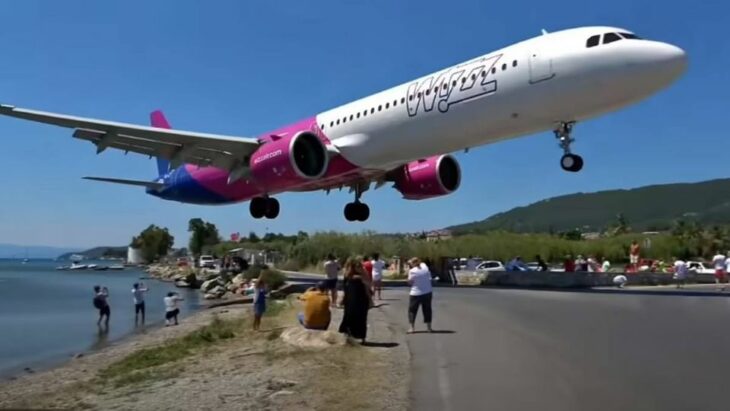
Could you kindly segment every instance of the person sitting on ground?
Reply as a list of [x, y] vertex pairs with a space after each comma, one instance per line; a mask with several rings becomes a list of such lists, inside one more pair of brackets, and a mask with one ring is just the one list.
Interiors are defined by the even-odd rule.
[[520, 256], [516, 256], [514, 259], [509, 262], [508, 263], [505, 268], [506, 271], [528, 271], [527, 267], [522, 260]]
[[168, 292], [166, 297], [164, 297], [164, 302], [166, 310], [165, 319], [165, 326], [170, 326], [174, 319], [174, 325], [179, 325], [178, 320], [178, 316], [180, 311], [177, 305], [178, 301], [183, 301], [183, 298], [174, 292]]
[[331, 303], [327, 292], [327, 288], [325, 282], [319, 282], [316, 287], [312, 287], [298, 298], [304, 302], [304, 310], [297, 316], [299, 321], [306, 329], [319, 330], [327, 330], [331, 320], [330, 303]]

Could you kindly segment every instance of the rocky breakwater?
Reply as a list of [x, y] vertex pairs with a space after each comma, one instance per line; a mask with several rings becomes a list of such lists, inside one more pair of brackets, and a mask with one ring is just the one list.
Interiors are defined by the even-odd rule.
[[286, 281], [286, 276], [279, 271], [266, 268], [257, 267], [253, 267], [245, 272], [236, 274], [229, 272], [211, 273], [204, 276], [200, 285], [201, 292], [204, 292], [204, 298], [208, 300], [221, 299], [225, 299], [229, 297], [252, 296], [255, 279], [262, 278], [268, 291], [272, 292], [272, 296], [285, 285]]
[[178, 266], [166, 264], [152, 264], [147, 267], [146, 271], [150, 277], [163, 281], [174, 282], [177, 287], [186, 288], [200, 288], [201, 283], [195, 270], [186, 266]]

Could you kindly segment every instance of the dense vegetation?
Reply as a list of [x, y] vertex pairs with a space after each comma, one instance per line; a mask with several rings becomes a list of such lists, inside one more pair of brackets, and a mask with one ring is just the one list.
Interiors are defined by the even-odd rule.
[[84, 251], [76, 252], [71, 252], [63, 254], [56, 258], [60, 260], [68, 260], [73, 254], [83, 255], [85, 259], [97, 260], [103, 258], [127, 258], [127, 247], [115, 247], [101, 246], [99, 247], [95, 247]]
[[174, 238], [169, 232], [167, 228], [162, 228], [155, 225], [150, 225], [137, 236], [133, 237], [130, 246], [141, 250], [142, 257], [149, 262], [153, 262], [158, 260], [162, 257], [166, 257], [171, 250], [174, 243]]
[[533, 232], [551, 233], [577, 229], [584, 231], [606, 231], [614, 225], [619, 214], [629, 222], [635, 231], [661, 231], [670, 229], [675, 221], [680, 219], [691, 220], [705, 225], [720, 224], [730, 224], [730, 178], [696, 183], [657, 185], [628, 190], [612, 190], [586, 194], [580, 193], [551, 198], [523, 207], [519, 207], [503, 213], [496, 214], [482, 221], [450, 227], [455, 233], [482, 233], [494, 230], [503, 230], [522, 233]]

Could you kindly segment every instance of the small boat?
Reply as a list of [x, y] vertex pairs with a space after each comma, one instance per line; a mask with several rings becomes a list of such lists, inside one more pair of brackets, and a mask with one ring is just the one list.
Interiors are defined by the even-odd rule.
[[68, 266], [58, 266], [54, 269], [61, 271], [65, 271], [70, 269], [70, 267]]
[[112, 265], [107, 268], [110, 270], [124, 270], [125, 268], [125, 266], [120, 264], [115, 264], [117, 265]]
[[71, 266], [67, 268], [70, 270], [85, 270], [89, 267], [87, 265], [83, 264], [79, 264], [75, 262], [73, 262]]
[[[93, 270], [98, 271], [105, 271], [109, 269], [109, 267], [108, 266], [100, 265], [102, 266], [97, 266], [93, 267], [93, 269]], [[92, 268], [91, 266], [90, 266], [89, 267], [91, 270]]]
[[98, 266], [97, 264], [90, 264], [85, 267], [88, 269], [95, 270]]

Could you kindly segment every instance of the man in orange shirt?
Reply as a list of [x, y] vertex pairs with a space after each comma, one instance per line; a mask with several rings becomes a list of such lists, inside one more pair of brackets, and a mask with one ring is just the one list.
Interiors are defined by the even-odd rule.
[[319, 330], [327, 330], [331, 319], [330, 304], [330, 299], [324, 282], [319, 282], [316, 288], [311, 288], [298, 298], [304, 302], [304, 311], [298, 315], [299, 322], [307, 329]]
[[631, 242], [630, 251], [630, 263], [633, 267], [635, 271], [638, 271], [638, 267], [640, 252], [640, 247], [637, 241], [635, 240]]

